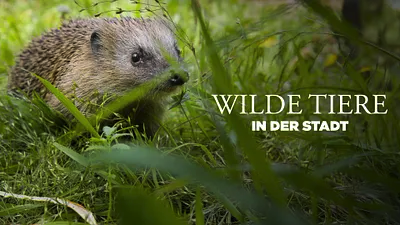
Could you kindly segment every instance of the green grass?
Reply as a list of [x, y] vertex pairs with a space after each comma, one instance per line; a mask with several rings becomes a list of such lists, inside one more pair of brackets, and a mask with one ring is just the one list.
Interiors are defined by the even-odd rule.
[[[263, 5], [238, 0], [216, 1], [201, 0], [199, 5], [186, 1], [163, 1], [162, 7], [155, 1], [150, 1], [156, 13], [168, 13], [179, 28], [177, 33], [187, 68], [190, 72], [190, 79], [181, 92], [172, 97], [167, 114], [156, 136], [150, 139], [137, 133], [123, 118], [112, 127], [100, 127], [98, 120], [101, 114], [88, 120], [64, 99], [64, 104], [74, 112], [75, 120], [66, 122], [40, 99], [36, 97], [31, 100], [19, 99], [4, 95], [8, 72], [14, 63], [15, 57], [32, 38], [51, 28], [60, 26], [61, 14], [56, 8], [62, 4], [71, 8], [67, 18], [102, 16], [116, 16], [116, 12], [131, 16], [150, 15], [145, 4], [133, 4], [128, 1], [104, 1], [97, 4], [90, 0], [64, 1], [40, 1], [17, 0], [0, 2], [0, 20], [4, 23], [0, 30], [0, 191], [31, 196], [56, 197], [76, 202], [93, 212], [99, 224], [116, 224], [119, 218], [121, 224], [314, 224], [399, 224], [399, 148], [400, 132], [398, 100], [399, 83], [396, 73], [399, 67], [395, 52], [375, 47], [355, 34], [332, 14], [309, 1], [311, 9]], [[294, 116], [284, 113], [277, 115], [239, 115], [239, 109], [230, 115], [220, 113], [211, 95], [216, 93], [255, 94], [262, 96], [268, 94], [298, 94], [302, 96], [303, 114]], [[85, 222], [73, 211], [63, 206], [20, 199], [0, 197], [0, 224], [23, 224], [67, 222]], [[314, 104], [306, 98], [310, 94], [387, 94], [388, 115], [312, 115]], [[251, 132], [249, 124], [253, 120], [350, 120], [348, 131], [334, 133], [312, 132]], [[361, 58], [347, 63], [330, 32], [329, 25], [354, 39], [365, 51]], [[369, 81], [362, 78], [360, 68], [367, 66], [374, 68], [377, 54], [390, 63], [387, 70], [379, 63]], [[135, 90], [123, 100], [132, 100], [140, 90]], [[391, 90], [382, 84], [389, 77], [391, 81]], [[62, 99], [63, 95], [47, 85], [50, 90]], [[339, 60], [329, 63], [331, 56], [337, 56]], [[255, 106], [262, 107], [266, 102], [258, 101]], [[111, 107], [120, 106], [117, 101]]]

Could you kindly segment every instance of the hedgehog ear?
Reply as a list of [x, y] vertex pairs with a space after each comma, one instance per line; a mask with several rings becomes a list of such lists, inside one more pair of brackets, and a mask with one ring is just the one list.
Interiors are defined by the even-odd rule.
[[91, 35], [90, 41], [92, 52], [95, 54], [99, 53], [100, 50], [102, 46], [101, 44], [101, 40], [99, 32], [96, 30], [97, 31], [93, 31], [93, 33]]

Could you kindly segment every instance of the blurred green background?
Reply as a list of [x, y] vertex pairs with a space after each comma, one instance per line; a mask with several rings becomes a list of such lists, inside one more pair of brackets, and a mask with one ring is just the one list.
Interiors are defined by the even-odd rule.
[[[99, 224], [349, 224], [398, 224], [400, 220], [399, 144], [400, 134], [398, 99], [399, 93], [397, 39], [399, 28], [398, 12], [387, 5], [389, 13], [380, 13], [393, 16], [383, 19], [379, 13], [361, 12], [376, 20], [365, 20], [365, 29], [355, 32], [340, 20], [340, 4], [334, 1], [309, 1], [304, 5], [290, 1], [206, 0], [131, 1], [57, 0], [2, 0], [0, 6], [0, 191], [31, 196], [57, 197], [76, 202], [92, 212]], [[97, 123], [93, 126], [101, 136], [83, 133], [76, 129], [77, 120], [64, 124], [59, 122], [58, 115], [37, 98], [28, 101], [6, 96], [7, 73], [13, 65], [18, 54], [33, 38], [71, 18], [102, 16], [151, 16], [167, 14], [178, 27], [177, 35], [185, 63], [190, 73], [190, 80], [181, 91], [172, 97], [167, 114], [157, 135], [152, 140], [135, 133], [135, 129], [126, 126], [123, 118], [112, 127], [102, 127]], [[236, 111], [230, 115], [220, 114], [211, 95], [224, 92], [239, 94], [276, 95], [300, 94], [303, 114], [299, 115], [241, 115]], [[20, 199], [0, 197], [0, 224], [58, 224], [85, 223], [80, 216], [65, 206]], [[308, 94], [386, 94], [387, 115], [348, 115], [312, 114], [315, 105], [307, 99]], [[350, 124], [346, 132], [250, 132], [251, 120], [349, 120]], [[262, 108], [266, 103], [261, 99], [255, 105]], [[378, 33], [383, 33], [383, 42], [378, 40]], [[351, 42], [345, 40], [343, 36], [350, 35]], [[352, 49], [357, 49], [357, 55], [351, 55]]]

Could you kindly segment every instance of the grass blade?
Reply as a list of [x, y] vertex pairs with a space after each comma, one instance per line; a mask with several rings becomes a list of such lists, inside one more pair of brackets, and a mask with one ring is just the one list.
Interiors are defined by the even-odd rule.
[[100, 136], [94, 128], [89, 121], [77, 108], [70, 100], [66, 97], [55, 87], [48, 81], [37, 75], [32, 73], [35, 77], [39, 79], [48, 90], [55, 95], [58, 100], [68, 109], [71, 113], [85, 128], [88, 131], [95, 137], [100, 138]]
[[[234, 112], [226, 116], [228, 121], [232, 126], [236, 133], [241, 150], [248, 156], [250, 164], [255, 168], [255, 173], [253, 177], [254, 181], [260, 192], [262, 186], [266, 189], [270, 197], [281, 205], [284, 205], [286, 197], [282, 189], [279, 184], [279, 180], [272, 170], [270, 162], [266, 159], [265, 154], [261, 152], [253, 136], [244, 124], [244, 120]], [[192, 0], [193, 10], [200, 24], [207, 48], [207, 52], [210, 59], [211, 67], [213, 72], [214, 90], [217, 93], [222, 93], [226, 94], [232, 92], [232, 82], [220, 59], [216, 50], [217, 49], [208, 31], [201, 13], [200, 11], [200, 7], [196, 1]], [[228, 154], [233, 155], [236, 153], [230, 151]], [[229, 156], [233, 158], [235, 157]]]

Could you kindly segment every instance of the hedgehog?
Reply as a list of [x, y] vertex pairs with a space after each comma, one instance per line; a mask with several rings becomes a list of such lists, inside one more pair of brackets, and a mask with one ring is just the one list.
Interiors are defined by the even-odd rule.
[[11, 70], [7, 87], [9, 93], [23, 93], [31, 97], [35, 93], [39, 94], [49, 106], [70, 118], [72, 116], [64, 106], [33, 74], [40, 76], [48, 81], [74, 102], [78, 109], [86, 115], [94, 114], [97, 107], [90, 107], [101, 103], [105, 95], [116, 96], [121, 96], [140, 85], [166, 74], [167, 78], [162, 81], [152, 90], [139, 100], [130, 104], [118, 112], [124, 116], [129, 117], [133, 123], [145, 129], [147, 134], [152, 135], [158, 128], [158, 124], [164, 113], [166, 98], [176, 89], [187, 81], [189, 76], [187, 71], [181, 66], [171, 66], [171, 64], [182, 65], [182, 59], [172, 27], [168, 21], [158, 18], [138, 18], [125, 17], [121, 18], [102, 18], [76, 19], [63, 23], [58, 29], [54, 29], [32, 40], [30, 44], [24, 49], [17, 59], [15, 65]]

